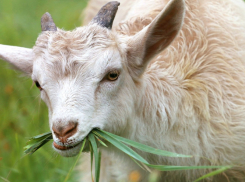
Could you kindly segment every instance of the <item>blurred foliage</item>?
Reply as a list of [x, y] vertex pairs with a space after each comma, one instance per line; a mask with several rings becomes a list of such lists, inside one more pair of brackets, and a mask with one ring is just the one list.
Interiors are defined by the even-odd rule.
[[[21, 181], [32, 182], [46, 182], [63, 181], [70, 167], [74, 164], [75, 158], [64, 158], [59, 156], [53, 150], [50, 143], [45, 146], [36, 153], [31, 156], [24, 156], [23, 149], [29, 137], [49, 131], [48, 120], [48, 112], [46, 106], [39, 98], [39, 91], [33, 84], [31, 79], [23, 76], [21, 73], [10, 69], [9, 65], [0, 60], [0, 142], [0, 181], [23, 182]], [[81, 14], [82, 10], [88, 3], [84, 0], [0, 0], [0, 44], [14, 45], [31, 48], [35, 43], [37, 36], [41, 32], [40, 23], [40, 18], [45, 12], [49, 12], [52, 16], [57, 26], [66, 30], [70, 30], [81, 25]], [[76, 176], [72, 174], [73, 178], [67, 181], [75, 181]]]

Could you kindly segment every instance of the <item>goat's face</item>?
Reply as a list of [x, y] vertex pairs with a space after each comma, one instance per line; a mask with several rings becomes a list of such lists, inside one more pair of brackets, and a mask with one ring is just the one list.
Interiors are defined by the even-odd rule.
[[97, 25], [90, 25], [90, 26], [79, 28], [71, 32], [67, 32], [60, 30], [53, 32], [44, 32], [40, 35], [34, 48], [35, 58], [33, 65], [32, 79], [40, 89], [42, 98], [49, 108], [49, 122], [53, 135], [55, 149], [62, 155], [68, 156], [77, 154], [79, 150], [81, 142], [93, 128], [99, 128], [113, 131], [118, 130], [122, 131], [125, 126], [126, 117], [133, 107], [132, 88], [133, 81], [127, 71], [125, 62], [123, 45], [118, 42], [117, 36], [110, 31]]
[[112, 23], [118, 7], [119, 3], [115, 2], [111, 2], [104, 6], [98, 14], [91, 22], [88, 26], [79, 28], [71, 32], [67, 32], [57, 29], [50, 15], [47, 12], [42, 18], [42, 32], [37, 41], [33, 49], [29, 49], [10, 46], [0, 45], [0, 58], [4, 59], [22, 71], [32, 76], [32, 78], [41, 92], [41, 97], [47, 105], [49, 109], [49, 120], [50, 128], [53, 134], [54, 142], [54, 147], [62, 156], [74, 156], [79, 152], [82, 141], [93, 128], [100, 128], [120, 135], [129, 130], [134, 126], [133, 121], [137, 114], [142, 110], [134, 111], [142, 103], [136, 101], [140, 100], [139, 90], [142, 80], [142, 75], [151, 59], [170, 44], [174, 40], [180, 29], [183, 21], [184, 13], [184, 0], [170, 0], [166, 6], [154, 20], [147, 26], [133, 36], [125, 36], [111, 30]]

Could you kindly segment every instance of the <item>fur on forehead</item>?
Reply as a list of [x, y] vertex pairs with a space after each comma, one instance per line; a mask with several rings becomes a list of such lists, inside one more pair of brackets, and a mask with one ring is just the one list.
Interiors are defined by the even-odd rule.
[[39, 36], [33, 49], [36, 56], [36, 60], [42, 61], [42, 66], [45, 66], [45, 69], [50, 69], [56, 75], [66, 75], [72, 72], [75, 74], [84, 64], [89, 64], [103, 53], [107, 50], [117, 50], [121, 52], [119, 47], [119, 43], [116, 34], [110, 30], [94, 24], [86, 26], [77, 28], [72, 31], [66, 31], [59, 29], [55, 32], [42, 32]]

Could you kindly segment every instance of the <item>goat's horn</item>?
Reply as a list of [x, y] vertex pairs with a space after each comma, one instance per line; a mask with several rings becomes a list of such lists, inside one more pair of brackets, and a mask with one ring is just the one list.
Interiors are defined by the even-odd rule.
[[92, 22], [95, 23], [99, 24], [101, 26], [106, 28], [111, 29], [112, 27], [113, 22], [118, 9], [118, 7], [120, 4], [120, 3], [116, 1], [112, 1], [108, 3], [103, 6], [98, 13], [93, 19]]
[[51, 16], [47, 11], [42, 17], [41, 20], [41, 27], [42, 31], [57, 31], [57, 28], [54, 22], [53, 21], [52, 17]]

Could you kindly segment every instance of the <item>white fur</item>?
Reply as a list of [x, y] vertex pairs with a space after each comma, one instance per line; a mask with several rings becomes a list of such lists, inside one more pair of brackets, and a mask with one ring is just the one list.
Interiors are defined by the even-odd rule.
[[[245, 175], [245, 70], [245, 6], [243, 0], [185, 0], [185, 8], [181, 4], [182, 0], [141, 0], [135, 1], [122, 0], [114, 24], [112, 31], [89, 22], [106, 1], [91, 0], [86, 10], [85, 26], [71, 31], [44, 32], [39, 36], [33, 50], [24, 50], [27, 62], [23, 61], [23, 56], [17, 56], [20, 49], [11, 53], [10, 49], [1, 44], [0, 51], [0, 57], [25, 72], [31, 72], [24, 69], [25, 65], [32, 65], [32, 79], [39, 82], [42, 88], [41, 96], [49, 108], [50, 130], [53, 125], [66, 126], [69, 121], [78, 122], [78, 130], [64, 145], [54, 136], [55, 142], [61, 145], [71, 146], [80, 143], [92, 128], [97, 127], [127, 138], [161, 149], [183, 154], [193, 155], [193, 158], [166, 158], [139, 152], [151, 164], [172, 165], [226, 165], [235, 164], [234, 168], [216, 177], [207, 179], [212, 181], [245, 181]], [[129, 176], [132, 171], [138, 170], [142, 177], [141, 181], [147, 181], [149, 173], [142, 170], [125, 156], [113, 148], [102, 148], [103, 155], [102, 162], [101, 181], [129, 181]], [[187, 170], [189, 171], [161, 172], [159, 181], [192, 181], [210, 170]], [[121, 73], [117, 81], [108, 81], [105, 76], [112, 70], [117, 70]], [[80, 146], [66, 151], [58, 151], [61, 155], [68, 156], [76, 155], [79, 151]], [[176, 17], [162, 24], [166, 17], [168, 10], [176, 6], [180, 8], [171, 13], [167, 17]], [[89, 161], [85, 161], [81, 170], [90, 172]], [[90, 176], [83, 175], [81, 181], [90, 181]], [[161, 31], [163, 35], [155, 35], [156, 30]], [[158, 50], [153, 45], [157, 45], [162, 48]], [[176, 26], [172, 26], [171, 21], [176, 22]], [[175, 35], [171, 34], [172, 30], [176, 30]], [[183, 21], [183, 13], [185, 9], [185, 17]], [[34, 60], [31, 59], [34, 54]]]

